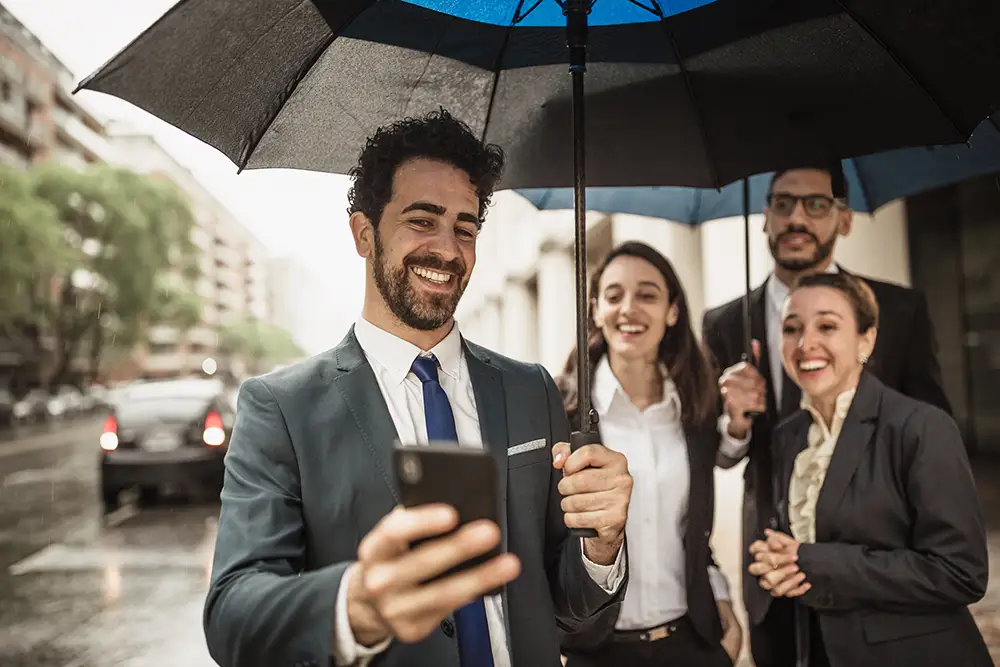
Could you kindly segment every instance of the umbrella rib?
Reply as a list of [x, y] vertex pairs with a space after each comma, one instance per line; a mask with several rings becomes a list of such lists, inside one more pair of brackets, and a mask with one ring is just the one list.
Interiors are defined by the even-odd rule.
[[[488, 105], [480, 139], [482, 142], [486, 142], [486, 134], [492, 117], [492, 113], [494, 109], [500, 74], [502, 70], [503, 60], [506, 51], [516, 23], [527, 15], [521, 16], [520, 12], [524, 4], [525, 0], [519, 0], [511, 23], [507, 28], [493, 68], [493, 78]], [[527, 12], [529, 13], [535, 9], [541, 1], [540, 0]]]
[[523, 0], [521, 1], [515, 11], [513, 22], [515, 24], [519, 23], [532, 13], [544, 0], [535, 0], [534, 4], [522, 15], [519, 11], [523, 5]]
[[699, 131], [707, 158], [710, 179], [717, 189], [722, 187], [718, 174], [711, 144], [689, 73], [684, 63], [672, 29], [668, 25], [668, 18], [664, 16], [655, 0], [652, 0], [660, 18], [659, 23], [665, 34], [676, 59], [691, 104], [693, 108]]
[[644, 4], [638, 0], [627, 0], [628, 2], [645, 10], [651, 13], [660, 18], [664, 18], [662, 11], [655, 2], [653, 7], [648, 6]]
[[836, 3], [847, 16], [885, 51], [903, 72], [924, 94], [934, 105], [957, 133], [963, 137], [963, 141], [968, 141], [969, 135], [963, 132], [949, 112], [944, 108], [937, 98], [902, 60], [896, 52], [879, 36], [875, 32], [866, 22], [847, 6], [843, 0], [835, 0]]

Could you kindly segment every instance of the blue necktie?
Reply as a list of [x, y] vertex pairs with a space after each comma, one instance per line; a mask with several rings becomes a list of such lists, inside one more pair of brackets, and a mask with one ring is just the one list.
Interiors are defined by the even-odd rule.
[[[453, 413], [447, 396], [438, 379], [437, 359], [433, 355], [428, 357], [419, 357], [413, 362], [412, 371], [422, 382], [426, 427], [429, 440], [457, 441], [457, 433]], [[493, 667], [491, 643], [483, 599], [479, 598], [455, 612], [460, 660], [461, 667]]]

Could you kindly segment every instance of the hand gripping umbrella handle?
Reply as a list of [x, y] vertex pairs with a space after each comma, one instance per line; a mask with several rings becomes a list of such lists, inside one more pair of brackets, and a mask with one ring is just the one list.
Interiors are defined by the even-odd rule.
[[[590, 444], [600, 444], [600, 435], [597, 431], [587, 432], [581, 432], [577, 431], [570, 434], [570, 448], [572, 453], [584, 446]], [[577, 538], [592, 538], [598, 536], [597, 530], [590, 528], [572, 528], [570, 531], [571, 536]]]
[[[744, 412], [744, 417], [753, 420], [762, 415], [761, 411], [752, 410], [748, 410]], [[747, 363], [753, 364], [753, 359], [752, 354], [745, 353], [741, 356], [741, 360]]]

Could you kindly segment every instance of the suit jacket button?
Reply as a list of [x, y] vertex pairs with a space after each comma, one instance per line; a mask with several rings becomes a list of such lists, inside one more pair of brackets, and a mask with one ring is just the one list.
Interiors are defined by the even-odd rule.
[[820, 599], [820, 603], [824, 606], [828, 607], [833, 605], [834, 600], [832, 594], [829, 592], [824, 592]]
[[455, 627], [452, 621], [448, 619], [446, 619], [441, 622], [440, 626], [445, 635], [450, 638], [454, 637], [455, 631]]

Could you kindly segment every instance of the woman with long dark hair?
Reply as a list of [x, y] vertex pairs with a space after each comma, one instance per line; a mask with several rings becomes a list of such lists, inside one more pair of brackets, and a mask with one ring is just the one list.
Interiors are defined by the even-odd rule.
[[[612, 250], [593, 274], [590, 287], [589, 373], [592, 379], [592, 404], [597, 412], [602, 444], [626, 455], [634, 483], [626, 530], [630, 581], [619, 615], [601, 627], [587, 627], [562, 639], [568, 667], [626, 665], [637, 667], [709, 667], [735, 664], [742, 644], [742, 631], [733, 613], [727, 582], [713, 561], [710, 544], [714, 513], [714, 464], [720, 436], [717, 426], [720, 410], [714, 372], [694, 333], [685, 293], [669, 260], [648, 245], [629, 241]], [[558, 381], [570, 419], [579, 427], [575, 349]], [[730, 397], [742, 409], [763, 409], [762, 395]]]

